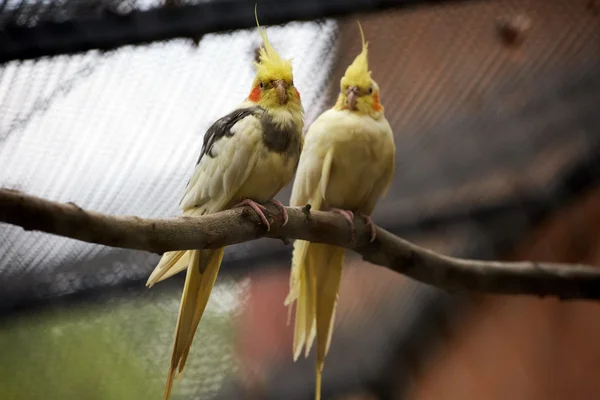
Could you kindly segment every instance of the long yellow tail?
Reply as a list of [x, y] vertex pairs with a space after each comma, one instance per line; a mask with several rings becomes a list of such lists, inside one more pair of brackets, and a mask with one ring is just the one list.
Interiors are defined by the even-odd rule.
[[[284, 304], [289, 307], [288, 322], [291, 315], [291, 307], [295, 304], [296, 308], [293, 349], [295, 362], [305, 346], [305, 356], [308, 356], [316, 336], [317, 341], [316, 382], [315, 400], [320, 400], [322, 375], [324, 360], [330, 345], [335, 315], [335, 311], [344, 258], [345, 249], [341, 247], [295, 240], [290, 278], [290, 289]], [[333, 151], [329, 150], [323, 159], [319, 183], [308, 200], [314, 210], [320, 210], [323, 203], [324, 194], [327, 190], [333, 159]], [[292, 191], [291, 206], [299, 206], [305, 203], [306, 199], [296, 193], [298, 178]]]
[[165, 390], [164, 399], [168, 400], [170, 396], [176, 371], [179, 370], [179, 377], [183, 371], [192, 342], [195, 333], [206, 306], [220, 268], [225, 248], [210, 250], [195, 250], [166, 253], [155, 270], [156, 274], [152, 283], [149, 278], [149, 285], [166, 278], [166, 274], [163, 268], [159, 269], [162, 264], [175, 269], [179, 263], [188, 264], [187, 273], [180, 306], [170, 367]]
[[307, 357], [315, 337], [317, 340], [316, 377], [315, 399], [320, 400], [322, 375], [325, 358], [330, 346], [338, 294], [344, 258], [345, 249], [341, 247], [303, 241], [296, 241], [294, 246], [292, 287], [286, 303], [290, 305], [296, 299], [296, 309], [294, 339], [294, 361], [298, 358], [305, 346], [305, 354]]

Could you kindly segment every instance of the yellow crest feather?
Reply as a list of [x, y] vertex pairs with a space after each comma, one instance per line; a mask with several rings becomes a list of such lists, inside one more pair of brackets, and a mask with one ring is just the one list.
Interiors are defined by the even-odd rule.
[[350, 86], [367, 87], [371, 84], [371, 71], [369, 71], [368, 62], [368, 42], [365, 41], [364, 33], [360, 24], [357, 20], [361, 36], [362, 44], [362, 50], [361, 52], [348, 67], [342, 79], [342, 86], [346, 85]]
[[262, 39], [263, 43], [259, 50], [259, 62], [254, 63], [257, 69], [257, 76], [264, 80], [271, 80], [282, 79], [288, 81], [292, 81], [293, 78], [291, 61], [283, 59], [276, 51], [269, 42], [266, 31], [265, 29], [260, 27], [257, 14], [257, 6], [255, 6], [255, 17], [258, 29]]

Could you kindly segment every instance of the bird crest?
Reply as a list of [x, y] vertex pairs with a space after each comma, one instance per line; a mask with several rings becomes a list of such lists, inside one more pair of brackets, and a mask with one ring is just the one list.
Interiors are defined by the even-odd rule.
[[342, 86], [349, 86], [368, 87], [372, 83], [371, 75], [371, 71], [369, 71], [368, 62], [368, 42], [365, 41], [364, 33], [360, 24], [358, 21], [358, 26], [360, 31], [362, 43], [362, 51], [347, 68], [341, 82]]
[[286, 60], [280, 57], [280, 56], [272, 46], [270, 43], [265, 29], [260, 27], [257, 14], [257, 8], [255, 5], [255, 17], [258, 29], [262, 39], [263, 43], [259, 50], [259, 61], [255, 63], [257, 71], [257, 76], [266, 81], [281, 79], [287, 81], [292, 81], [293, 77], [291, 60]]

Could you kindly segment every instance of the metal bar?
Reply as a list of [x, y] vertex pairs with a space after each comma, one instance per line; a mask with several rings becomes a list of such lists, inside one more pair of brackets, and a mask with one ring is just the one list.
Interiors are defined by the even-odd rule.
[[[10, 20], [0, 32], [0, 63], [16, 60], [30, 59], [61, 54], [71, 54], [94, 49], [109, 50], [128, 45], [135, 45], [176, 38], [198, 38], [207, 33], [220, 32], [250, 28], [255, 26], [254, 14], [255, 0], [218, 0], [193, 5], [169, 6], [143, 11], [133, 11], [124, 15], [119, 15], [106, 11], [97, 16], [59, 22], [45, 21], [31, 27], [19, 26]], [[302, 1], [284, 0], [263, 0], [258, 3], [258, 10], [261, 23], [265, 25], [283, 24], [292, 21], [303, 21], [344, 16], [360, 12], [372, 12], [395, 8], [449, 2], [456, 2], [461, 0], [306, 0]]]

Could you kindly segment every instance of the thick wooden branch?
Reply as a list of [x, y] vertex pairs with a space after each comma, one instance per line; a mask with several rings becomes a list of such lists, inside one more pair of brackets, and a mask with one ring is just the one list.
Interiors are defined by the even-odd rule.
[[543, 296], [556, 296], [562, 299], [600, 299], [600, 268], [582, 265], [568, 265], [528, 262], [494, 262], [460, 259], [441, 255], [401, 239], [378, 227], [377, 238], [372, 244], [368, 242], [369, 232], [362, 219], [356, 218], [356, 241], [351, 243], [351, 230], [346, 220], [337, 214], [309, 210], [309, 206], [302, 208], [288, 208], [289, 222], [284, 227], [276, 209], [269, 207], [272, 217], [271, 230], [267, 231], [249, 208], [230, 210], [198, 218], [181, 217], [169, 219], [151, 219], [111, 216], [84, 210], [72, 203], [57, 203], [8, 189], [0, 189], [0, 221], [19, 226], [26, 230], [35, 230], [97, 244], [160, 253], [172, 250], [214, 248], [266, 237], [284, 240], [301, 239], [342, 246], [353, 250], [362, 255], [365, 260], [403, 274], [419, 281], [452, 291], [477, 291], [501, 294], [519, 294]]

